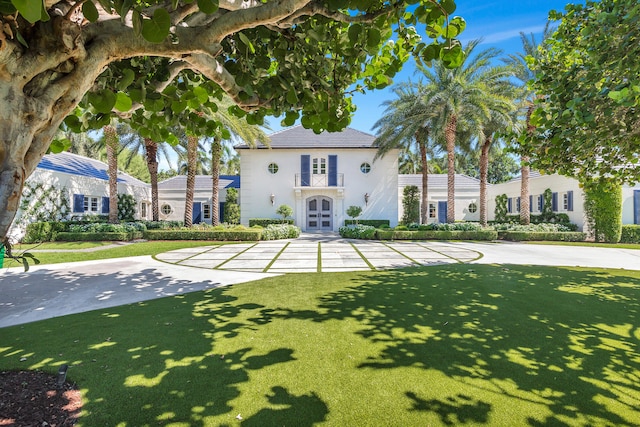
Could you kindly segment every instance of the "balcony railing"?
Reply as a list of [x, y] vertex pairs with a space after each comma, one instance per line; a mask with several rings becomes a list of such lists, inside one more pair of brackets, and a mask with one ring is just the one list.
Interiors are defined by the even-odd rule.
[[329, 174], [313, 174], [309, 175], [308, 182], [303, 183], [302, 174], [295, 174], [295, 187], [344, 187], [344, 174], [336, 174], [336, 182], [330, 185]]

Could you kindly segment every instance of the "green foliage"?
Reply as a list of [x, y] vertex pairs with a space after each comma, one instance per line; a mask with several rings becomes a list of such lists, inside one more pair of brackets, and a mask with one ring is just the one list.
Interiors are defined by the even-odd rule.
[[471, 222], [458, 222], [456, 223], [435, 223], [420, 225], [417, 230], [423, 231], [428, 230], [451, 231], [478, 231], [484, 229], [479, 223]]
[[291, 239], [299, 237], [301, 231], [300, 228], [291, 224], [284, 224], [270, 224], [263, 228], [262, 231], [261, 240], [270, 240], [287, 239]]
[[622, 225], [620, 243], [640, 243], [640, 225]]
[[231, 224], [239, 224], [240, 220], [240, 207], [238, 203], [238, 193], [237, 189], [233, 188], [228, 188], [227, 190], [225, 207], [224, 210], [224, 222]]
[[403, 224], [418, 223], [420, 220], [420, 193], [418, 187], [414, 185], [410, 185], [405, 187], [404, 186], [402, 203], [403, 207], [403, 215], [401, 220]]
[[382, 228], [384, 227], [389, 228], [390, 224], [389, 220], [366, 219], [360, 220], [351, 220], [347, 219], [345, 221], [344, 220], [345, 226], [350, 225], [357, 224], [355, 223], [366, 225], [373, 226], [377, 228]]
[[546, 233], [569, 232], [575, 231], [573, 224], [547, 223], [540, 223], [524, 225], [517, 223], [503, 223], [501, 224], [496, 224], [492, 227], [499, 232], [504, 231], [522, 232], [531, 233]]
[[141, 221], [142, 224], [149, 230], [167, 229], [180, 228], [184, 226], [184, 221]]
[[508, 198], [506, 194], [496, 196], [496, 203], [494, 215], [495, 222], [501, 223], [503, 222], [507, 222], [507, 215], [508, 211], [507, 206], [507, 202]]
[[363, 239], [374, 239], [376, 235], [376, 231], [375, 227], [367, 225], [358, 224], [356, 225], [348, 226], [344, 226], [339, 228], [339, 232], [340, 236], [344, 238]]
[[547, 231], [548, 232], [540, 231], [498, 231], [498, 239], [510, 241], [554, 241], [577, 242], [585, 241], [586, 234], [582, 232], [573, 232], [563, 231], [559, 232]]
[[46, 242], [55, 240], [57, 234], [68, 230], [68, 226], [65, 222], [49, 221], [41, 221], [39, 222], [34, 222], [27, 225], [25, 235], [22, 240], [23, 243], [35, 243]]
[[363, 209], [359, 206], [352, 205], [347, 208], [346, 213], [347, 215], [355, 220], [355, 223], [358, 224], [358, 219], [357, 219], [361, 214]]
[[129, 241], [144, 236], [141, 232], [106, 231], [98, 232], [73, 232], [59, 232], [55, 237], [55, 241], [64, 241], [68, 242], [83, 241]]
[[462, 240], [489, 241], [497, 239], [497, 232], [491, 229], [465, 230], [409, 230], [401, 226], [391, 230], [377, 230], [377, 238], [381, 240]]
[[134, 215], [135, 217], [137, 203], [133, 196], [128, 194], [118, 194], [118, 220], [123, 221], [134, 221]]
[[39, 182], [27, 182], [24, 187], [21, 200], [19, 217], [15, 220], [18, 227], [26, 227], [29, 223], [47, 221], [59, 221], [68, 219], [71, 211], [66, 188], [59, 188]]
[[539, 170], [571, 176], [612, 176], [621, 181], [636, 181], [640, 179], [640, 168], [636, 167], [639, 137], [637, 131], [640, 121], [637, 111], [640, 104], [640, 63], [637, 59], [640, 34], [640, 6], [636, 0], [589, 0], [582, 4], [569, 4], [563, 13], [550, 13], [550, 19], [561, 21], [556, 31], [542, 46], [538, 60], [530, 62], [537, 75], [531, 86], [535, 92], [545, 96], [538, 99], [538, 107], [530, 119], [536, 130], [523, 144], [524, 151], [533, 157], [533, 166]]
[[554, 215], [552, 201], [553, 194], [551, 189], [545, 189], [543, 196], [543, 203], [542, 210], [540, 215], [545, 222], [549, 222]]
[[262, 229], [247, 228], [239, 226], [236, 228], [223, 230], [190, 228], [186, 229], [149, 230], [144, 233], [144, 238], [148, 240], [200, 240], [223, 241], [257, 241], [261, 239]]
[[581, 183], [585, 195], [584, 208], [590, 235], [596, 242], [616, 243], [620, 241], [622, 226], [622, 186], [613, 179], [609, 178], [601, 177], [594, 179], [586, 179]]
[[[275, 224], [282, 224], [283, 220], [281, 219], [267, 218], [251, 218], [253, 219], [249, 219], [249, 226], [251, 227], [256, 226], [267, 227], [268, 225]], [[294, 220], [292, 219], [286, 219], [285, 218], [284, 223], [289, 224], [294, 224]]]
[[280, 205], [277, 209], [275, 213], [282, 216], [282, 223], [288, 217], [292, 215], [293, 214], [293, 210], [290, 206], [286, 205], [282, 204], [284, 205]]

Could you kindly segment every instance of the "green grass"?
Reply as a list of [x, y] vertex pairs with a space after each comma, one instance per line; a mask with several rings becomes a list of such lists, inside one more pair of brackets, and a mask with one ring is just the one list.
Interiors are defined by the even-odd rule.
[[528, 241], [527, 244], [549, 245], [572, 246], [598, 247], [605, 248], [628, 249], [635, 249], [640, 250], [640, 244], [628, 243], [618, 243], [614, 244], [610, 243], [583, 242], [571, 242], [549, 241]]
[[[128, 245], [91, 252], [33, 252], [34, 256], [39, 260], [41, 264], [52, 264], [70, 262], [96, 260], [147, 255], [156, 255], [164, 252], [182, 248], [186, 248], [224, 244], [243, 243], [247, 242], [223, 242], [201, 241], [149, 241], [147, 242], [139, 242]], [[4, 268], [13, 267], [21, 267], [22, 264], [9, 259], [4, 259]]]
[[85, 397], [81, 426], [301, 426], [576, 425], [635, 425], [640, 417], [640, 272], [549, 267], [449, 265], [378, 272], [304, 274], [287, 275], [235, 286], [59, 318], [0, 330], [0, 369], [42, 369], [54, 373], [62, 363], [70, 364], [68, 379], [77, 382]]
[[97, 242], [49, 242], [28, 244], [24, 243], [19, 243], [13, 246], [13, 249], [17, 251], [46, 250], [73, 250], [102, 247], [115, 243], [113, 242], [104, 242], [101, 241]]

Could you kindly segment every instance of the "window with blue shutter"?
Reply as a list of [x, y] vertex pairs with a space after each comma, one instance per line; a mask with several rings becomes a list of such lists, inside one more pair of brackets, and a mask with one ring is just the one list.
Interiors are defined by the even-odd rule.
[[328, 173], [329, 171], [328, 178], [328, 185], [333, 187], [337, 186], [337, 155], [329, 155], [328, 158]]
[[507, 203], [507, 211], [508, 213], [512, 213], [512, 208], [513, 200], [512, 198], [508, 198]]
[[533, 212], [533, 195], [530, 195], [529, 198], [529, 212]]
[[634, 224], [640, 224], [640, 190], [634, 190], [633, 207], [634, 205]]
[[83, 213], [84, 211], [84, 195], [80, 194], [74, 194], [73, 197], [73, 212], [76, 213]]
[[567, 194], [567, 210], [569, 211], [573, 211], [573, 191], [568, 191]]
[[301, 186], [310, 186], [310, 155], [301, 155]]
[[538, 211], [541, 212], [543, 211], [544, 197], [543, 195], [539, 195], [537, 196], [538, 204]]
[[104, 214], [108, 214], [110, 210], [110, 198], [108, 197], [102, 197], [102, 211], [100, 211]]
[[521, 208], [521, 198], [519, 197], [517, 197], [516, 202], [516, 212], [520, 212]]
[[199, 202], [195, 202], [197, 203], [193, 203], [193, 205], [192, 220], [193, 224], [198, 224], [202, 222], [202, 204]]
[[553, 212], [557, 212], [558, 210], [558, 194], [557, 192], [553, 192], [552, 195], [552, 210]]

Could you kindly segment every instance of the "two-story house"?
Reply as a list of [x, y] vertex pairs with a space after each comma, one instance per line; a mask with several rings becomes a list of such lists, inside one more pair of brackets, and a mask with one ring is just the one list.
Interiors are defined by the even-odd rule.
[[305, 231], [337, 231], [349, 217], [345, 212], [351, 205], [363, 208], [359, 219], [387, 219], [392, 227], [398, 224], [398, 150], [392, 150], [385, 156], [374, 160], [377, 150], [373, 145], [375, 136], [349, 128], [339, 133], [327, 133], [317, 134], [299, 125], [270, 135], [270, 146], [260, 145], [255, 148], [244, 145], [235, 146], [241, 158], [242, 189], [240, 193], [241, 223], [247, 225], [252, 218], [277, 218], [276, 210], [281, 204], [293, 207], [295, 224]]

